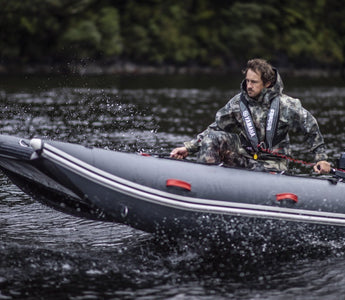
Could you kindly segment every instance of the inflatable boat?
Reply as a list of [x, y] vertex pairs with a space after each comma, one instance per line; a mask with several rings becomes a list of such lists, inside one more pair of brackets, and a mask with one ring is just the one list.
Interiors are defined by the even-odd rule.
[[13, 183], [35, 199], [66, 213], [83, 217], [122, 223], [147, 232], [162, 233], [173, 236], [190, 234], [197, 235], [211, 235], [220, 233], [228, 235], [246, 234], [250, 235], [254, 227], [263, 234], [268, 230], [286, 228], [320, 228], [336, 228], [345, 229], [345, 173], [338, 168], [333, 175], [313, 177], [257, 172], [241, 169], [202, 164], [134, 153], [126, 153], [49, 140], [35, 139], [28, 140], [16, 137], [0, 135], [0, 167]]

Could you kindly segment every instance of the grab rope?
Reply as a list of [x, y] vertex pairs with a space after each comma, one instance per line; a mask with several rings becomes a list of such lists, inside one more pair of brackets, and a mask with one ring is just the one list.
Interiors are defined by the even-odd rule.
[[[279, 149], [275, 151], [271, 151], [270, 149], [264, 148], [263, 149], [262, 144], [259, 144], [258, 147], [261, 151], [277, 157], [290, 161], [294, 163], [300, 164], [306, 166], [314, 166], [316, 163], [307, 162], [305, 161], [293, 158], [284, 154], [281, 154], [277, 152]], [[333, 168], [332, 167], [331, 172], [335, 173], [335, 171], [337, 171], [345, 173], [345, 170], [337, 168]]]
[[260, 143], [258, 146], [258, 147], [261, 151], [277, 157], [290, 161], [294, 163], [295, 163], [307, 166], [314, 166], [315, 164], [316, 163], [312, 163], [297, 159], [291, 157], [284, 154], [282, 154], [277, 152], [279, 149], [275, 151], [271, 151], [270, 149], [265, 148], [264, 149]]

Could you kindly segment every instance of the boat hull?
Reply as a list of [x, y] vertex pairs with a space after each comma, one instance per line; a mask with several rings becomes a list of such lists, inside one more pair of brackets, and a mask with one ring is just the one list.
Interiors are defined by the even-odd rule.
[[342, 233], [345, 226], [345, 184], [340, 180], [332, 178], [320, 179], [265, 173], [158, 158], [94, 148], [87, 148], [79, 145], [50, 141], [35, 140], [34, 142], [12, 137], [0, 136], [0, 167], [11, 180], [34, 198], [62, 211], [83, 217], [108, 220], [129, 225], [140, 230], [173, 236], [189, 235], [239, 238], [248, 237], [257, 232], [256, 236], [275, 235], [281, 238], [282, 234], [291, 237], [303, 232], [329, 235]]

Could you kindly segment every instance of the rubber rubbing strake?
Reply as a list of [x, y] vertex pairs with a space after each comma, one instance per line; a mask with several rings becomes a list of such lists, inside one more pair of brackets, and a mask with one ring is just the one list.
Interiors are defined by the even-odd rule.
[[191, 191], [191, 184], [185, 181], [180, 180], [176, 179], [167, 179], [166, 184], [167, 187], [171, 186], [175, 187], [179, 187], [189, 191]]
[[296, 204], [298, 201], [298, 196], [296, 194], [290, 193], [279, 193], [281, 194], [276, 194], [276, 199], [277, 201], [288, 200], [293, 200]]

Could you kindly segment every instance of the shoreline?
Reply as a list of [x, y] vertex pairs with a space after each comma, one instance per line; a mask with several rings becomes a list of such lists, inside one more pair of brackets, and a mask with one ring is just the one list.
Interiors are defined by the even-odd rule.
[[[240, 72], [241, 68], [236, 65], [230, 67], [216, 68], [200, 66], [196, 65], [184, 66], [169, 65], [167, 64], [158, 66], [142, 64], [137, 64], [130, 62], [124, 62], [108, 63], [104, 62], [98, 63], [87, 63], [45, 64], [38, 63], [36, 64], [31, 63], [25, 65], [13, 64], [0, 64], [0, 75], [60, 75], [62, 74], [86, 76], [103, 75], [196, 75], [200, 74], [207, 75], [222, 75]], [[341, 70], [332, 68], [304, 68], [282, 67], [278, 67], [280, 73], [297, 77], [305, 76], [310, 78], [325, 77], [342, 77]]]

